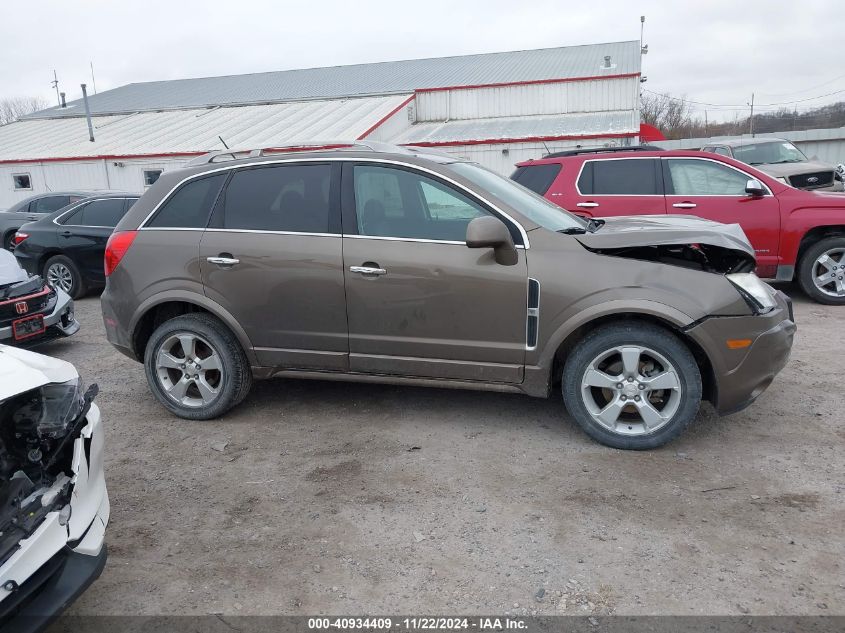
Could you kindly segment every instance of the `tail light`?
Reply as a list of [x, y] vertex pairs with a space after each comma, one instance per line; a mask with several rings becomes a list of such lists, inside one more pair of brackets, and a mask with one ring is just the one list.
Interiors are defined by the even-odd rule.
[[106, 246], [104, 258], [104, 270], [107, 277], [111, 275], [122, 259], [130, 247], [136, 236], [138, 231], [126, 231], [116, 232], [111, 235]]
[[11, 241], [12, 246], [15, 247], [28, 238], [29, 234], [22, 232], [16, 232]]

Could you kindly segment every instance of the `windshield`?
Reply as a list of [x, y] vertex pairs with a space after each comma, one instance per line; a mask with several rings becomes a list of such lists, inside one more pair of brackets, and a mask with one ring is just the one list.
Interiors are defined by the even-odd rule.
[[809, 160], [796, 146], [787, 141], [773, 141], [768, 142], [745, 144], [731, 148], [735, 158], [750, 165], [802, 162]]
[[454, 163], [450, 165], [457, 173], [471, 181], [514, 209], [536, 224], [552, 231], [564, 231], [568, 229], [584, 229], [588, 226], [586, 221], [557, 206], [519, 184], [473, 163]]

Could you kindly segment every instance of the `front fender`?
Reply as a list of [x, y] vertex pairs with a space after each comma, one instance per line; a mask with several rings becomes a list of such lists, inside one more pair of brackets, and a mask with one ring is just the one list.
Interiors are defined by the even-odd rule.
[[538, 365], [550, 368], [557, 350], [569, 335], [584, 325], [601, 318], [629, 314], [636, 314], [658, 318], [677, 328], [683, 328], [693, 323], [695, 319], [689, 315], [665, 303], [646, 299], [615, 299], [594, 303], [596, 297], [590, 297], [592, 305], [585, 307], [576, 303], [563, 313], [551, 326], [552, 334], [548, 337], [537, 361]]

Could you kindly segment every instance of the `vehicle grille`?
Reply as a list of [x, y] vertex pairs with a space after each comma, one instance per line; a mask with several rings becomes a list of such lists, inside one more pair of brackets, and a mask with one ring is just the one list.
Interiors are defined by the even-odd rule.
[[829, 186], [833, 183], [834, 171], [818, 172], [794, 175], [789, 177], [790, 184], [794, 187], [804, 189], [812, 189]]
[[[14, 320], [37, 314], [49, 314], [55, 306], [57, 299], [56, 292], [51, 288], [45, 284], [44, 288], [36, 293], [0, 302], [0, 328], [9, 327]], [[22, 302], [26, 303], [28, 309], [23, 312], [19, 312], [16, 306]]]

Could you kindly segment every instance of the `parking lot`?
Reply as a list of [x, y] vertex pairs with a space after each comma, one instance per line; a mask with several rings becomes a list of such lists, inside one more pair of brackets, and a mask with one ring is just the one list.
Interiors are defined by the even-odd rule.
[[504, 394], [281, 379], [257, 384], [248, 400], [220, 421], [191, 422], [170, 416], [148, 393], [142, 367], [114, 352], [105, 339], [96, 295], [76, 302], [82, 330], [73, 338], [45, 345], [38, 351], [74, 362], [84, 380], [98, 383], [107, 433], [107, 476], [113, 511], [107, 537], [110, 557], [104, 574], [70, 610], [75, 614], [221, 614], [416, 613], [819, 614], [842, 612], [845, 607], [844, 539], [845, 493], [842, 336], [845, 310], [810, 302], [790, 285], [800, 332], [789, 364], [755, 406], [722, 420], [706, 409], [682, 439], [660, 450], [640, 453], [616, 451], [591, 442], [568, 418], [561, 402]]

